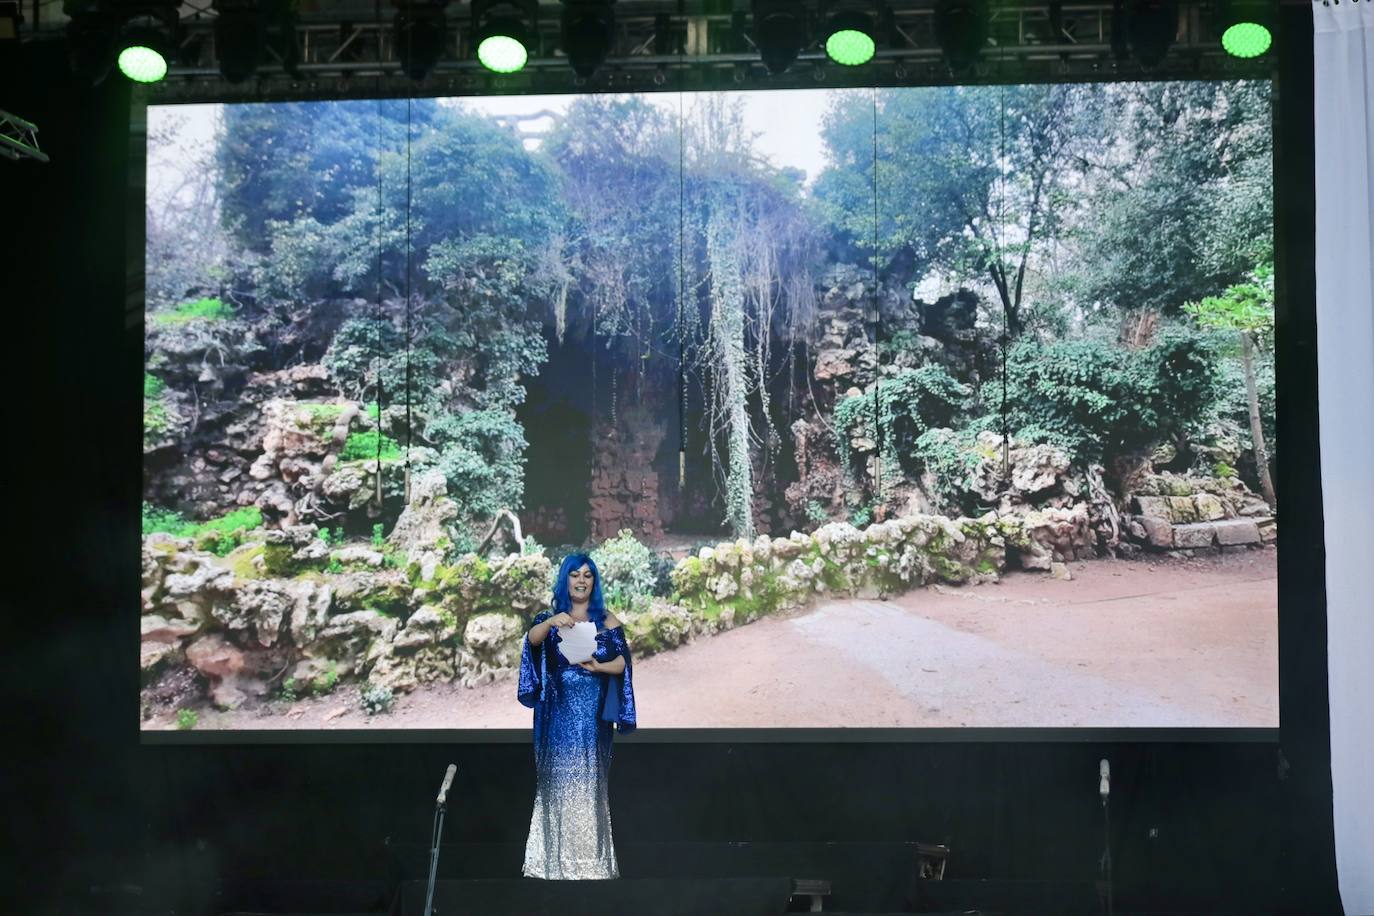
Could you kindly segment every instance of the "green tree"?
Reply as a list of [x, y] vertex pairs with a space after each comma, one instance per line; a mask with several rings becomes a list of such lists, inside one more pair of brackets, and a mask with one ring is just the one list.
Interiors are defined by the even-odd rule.
[[1110, 309], [1109, 314], [1177, 315], [1184, 304], [1243, 280], [1254, 263], [1272, 259], [1272, 155], [1267, 82], [1197, 82], [1116, 84], [1108, 90], [1108, 127], [1094, 157], [1083, 160], [1084, 205], [1070, 240], [1078, 252], [1070, 281], [1074, 298], [1090, 310]]
[[378, 159], [384, 151], [404, 144], [407, 122], [414, 127], [432, 122], [440, 110], [433, 99], [272, 103], [224, 106], [222, 124], [216, 140], [215, 160], [222, 219], [241, 246], [265, 254], [271, 241], [270, 224], [310, 218], [328, 226], [355, 209], [354, 191], [370, 187], [375, 205]]
[[564, 295], [559, 297], [556, 327], [560, 340], [567, 327], [569, 299], [582, 305], [586, 323], [596, 320], [596, 332], [610, 340], [622, 340], [629, 355], [637, 358], [668, 330], [674, 313], [656, 306], [674, 301], [680, 219], [679, 124], [643, 97], [583, 96], [573, 101], [546, 138], [542, 149], [562, 174], [562, 192], [568, 213], [561, 242]]
[[1256, 348], [1273, 338], [1273, 274], [1271, 266], [1263, 265], [1250, 282], [1232, 285], [1220, 296], [1207, 297], [1184, 308], [1202, 327], [1232, 332], [1239, 343], [1248, 407], [1248, 419], [1256, 465], [1264, 498], [1271, 508], [1276, 507], [1276, 495], [1269, 467], [1269, 454], [1266, 442], [1256, 375]]
[[1027, 280], [1040, 246], [1059, 232], [1073, 164], [1081, 146], [1094, 138], [1082, 125], [1094, 122], [1100, 91], [1090, 86], [1055, 85], [878, 90], [875, 109], [846, 94], [828, 114], [822, 131], [833, 161], [817, 181], [816, 193], [830, 219], [860, 256], [878, 258], [883, 269], [904, 282], [918, 281], [932, 271], [945, 273], [959, 282], [982, 281], [994, 290], [1006, 331], [1015, 336], [1025, 327]]

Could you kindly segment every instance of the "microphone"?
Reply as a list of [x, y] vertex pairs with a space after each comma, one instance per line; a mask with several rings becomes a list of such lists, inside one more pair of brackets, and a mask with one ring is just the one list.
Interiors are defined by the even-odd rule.
[[1110, 768], [1108, 760], [1104, 758], [1100, 760], [1099, 767], [1099, 793], [1104, 805], [1110, 793]]
[[447, 768], [442, 784], [437, 797], [437, 804], [443, 806], [446, 802], [446, 795], [450, 788], [456, 772], [456, 764], [450, 764]]

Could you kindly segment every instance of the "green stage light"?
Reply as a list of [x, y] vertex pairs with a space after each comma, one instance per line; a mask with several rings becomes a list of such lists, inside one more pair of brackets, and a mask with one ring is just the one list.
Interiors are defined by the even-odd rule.
[[1233, 56], [1241, 58], [1253, 58], [1263, 54], [1271, 47], [1272, 37], [1270, 30], [1263, 25], [1255, 22], [1243, 21], [1229, 26], [1224, 32], [1221, 40], [1224, 49]]
[[492, 34], [481, 40], [477, 49], [477, 57], [484, 67], [496, 73], [510, 73], [518, 71], [523, 68], [528, 58], [528, 53], [524, 44], [510, 35]]
[[837, 13], [830, 21], [825, 42], [826, 55], [834, 62], [846, 66], [860, 66], [872, 59], [876, 50], [873, 26], [868, 16], [857, 12]]
[[874, 55], [876, 47], [872, 37], [858, 30], [846, 29], [833, 33], [826, 41], [826, 53], [834, 62], [848, 66], [857, 66], [868, 62]]
[[161, 53], [154, 49], [145, 45], [132, 45], [122, 48], [116, 61], [120, 70], [129, 80], [142, 83], [151, 83], [159, 81], [164, 78], [167, 72], [167, 61]]
[[484, 68], [496, 73], [505, 74], [517, 72], [525, 66], [531, 54], [538, 54], [538, 0], [473, 0], [471, 8], [471, 32], [475, 56]]

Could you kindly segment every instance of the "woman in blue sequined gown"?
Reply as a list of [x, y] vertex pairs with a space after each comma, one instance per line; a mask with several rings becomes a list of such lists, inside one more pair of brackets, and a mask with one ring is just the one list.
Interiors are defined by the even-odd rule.
[[[613, 731], [630, 732], [636, 724], [630, 653], [621, 624], [604, 608], [599, 573], [589, 555], [572, 554], [561, 563], [553, 594], [552, 610], [535, 616], [524, 643], [518, 690], [519, 702], [533, 709], [533, 733], [537, 786], [523, 870], [525, 876], [548, 879], [605, 879], [619, 877], [613, 842], [608, 799], [608, 780]], [[596, 650], [591, 661], [572, 665], [560, 654], [558, 629], [585, 621], [596, 623]]]

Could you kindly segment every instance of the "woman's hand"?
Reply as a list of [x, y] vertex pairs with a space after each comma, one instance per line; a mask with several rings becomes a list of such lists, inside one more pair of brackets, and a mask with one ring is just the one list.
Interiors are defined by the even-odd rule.
[[547, 622], [552, 627], [560, 628], [567, 627], [569, 628], [575, 626], [577, 622], [567, 612], [561, 612], [552, 616]]
[[594, 673], [616, 675], [623, 673], [625, 666], [623, 657], [618, 656], [609, 661], [603, 662], [599, 661], [594, 658], [578, 664], [583, 668]]

